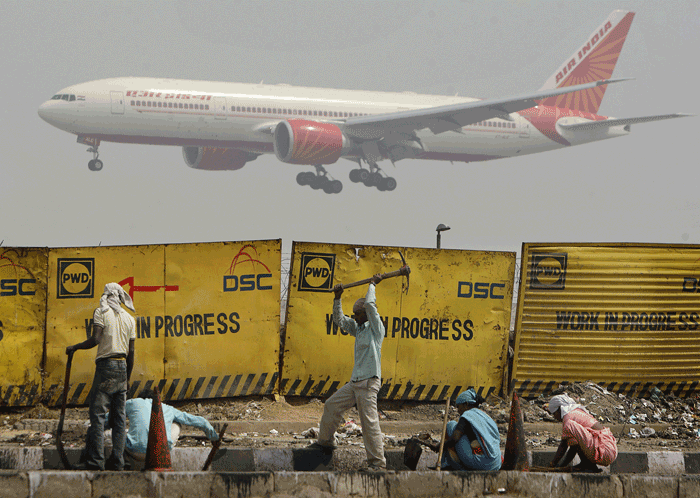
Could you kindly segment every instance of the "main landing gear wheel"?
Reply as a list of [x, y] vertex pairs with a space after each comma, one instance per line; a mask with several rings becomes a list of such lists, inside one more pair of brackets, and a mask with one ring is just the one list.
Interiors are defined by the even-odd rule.
[[341, 192], [343, 187], [342, 182], [336, 180], [332, 180], [328, 175], [325, 169], [320, 165], [315, 165], [316, 173], [308, 172], [303, 172], [298, 174], [296, 179], [298, 184], [303, 186], [307, 185], [316, 190], [322, 189], [326, 194], [336, 194]]
[[396, 180], [392, 177], [386, 177], [381, 179], [379, 184], [377, 186], [378, 190], [383, 191], [392, 191], [396, 188], [397, 184]]
[[336, 194], [341, 192], [343, 187], [341, 182], [337, 180], [333, 180], [326, 183], [323, 187], [324, 192], [328, 194]]
[[316, 175], [314, 173], [308, 172], [302, 172], [297, 175], [296, 180], [298, 184], [302, 186], [309, 185]]
[[101, 160], [97, 159], [93, 159], [88, 162], [88, 166], [89, 170], [94, 171], [98, 171], [102, 170], [103, 166], [103, 162]]

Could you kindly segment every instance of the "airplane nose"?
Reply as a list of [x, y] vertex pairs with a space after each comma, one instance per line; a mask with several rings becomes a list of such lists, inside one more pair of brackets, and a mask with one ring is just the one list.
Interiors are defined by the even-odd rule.
[[42, 103], [38, 109], [38, 115], [44, 120], [48, 122], [50, 122], [50, 118], [49, 113], [50, 115], [49, 107], [50, 101], [49, 101]]

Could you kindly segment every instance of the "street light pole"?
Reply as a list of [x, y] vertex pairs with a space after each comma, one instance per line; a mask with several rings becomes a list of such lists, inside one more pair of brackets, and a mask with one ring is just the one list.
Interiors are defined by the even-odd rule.
[[444, 231], [450, 230], [450, 227], [443, 224], [439, 224], [436, 229], [437, 235], [437, 248], [440, 249], [441, 247], [441, 232]]

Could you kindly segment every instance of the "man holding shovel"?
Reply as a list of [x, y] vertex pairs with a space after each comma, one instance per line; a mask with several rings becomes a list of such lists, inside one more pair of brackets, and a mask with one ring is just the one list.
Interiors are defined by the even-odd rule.
[[362, 431], [368, 462], [368, 470], [383, 471], [387, 468], [377, 407], [377, 398], [381, 383], [381, 347], [386, 332], [376, 306], [375, 286], [382, 280], [382, 275], [376, 274], [371, 278], [365, 298], [358, 299], [353, 306], [354, 319], [344, 315], [342, 310], [341, 297], [344, 289], [341, 283], [332, 288], [335, 295], [333, 310], [333, 322], [349, 334], [355, 337], [354, 356], [354, 366], [350, 382], [342, 387], [325, 402], [318, 440], [310, 446], [328, 453], [335, 448], [334, 433], [342, 420], [343, 413], [357, 404], [362, 427]]
[[[84, 342], [65, 348], [68, 355], [79, 349], [91, 349], [97, 346], [96, 365], [89, 408], [90, 424], [87, 440], [87, 470], [124, 470], [124, 448], [126, 436], [125, 406], [128, 383], [133, 366], [136, 331], [134, 318], [121, 307], [122, 303], [134, 312], [133, 300], [118, 283], [110, 283], [105, 285], [100, 301], [100, 305], [94, 312], [93, 335]], [[112, 454], [106, 465], [104, 454], [104, 434], [107, 412], [112, 414]]]

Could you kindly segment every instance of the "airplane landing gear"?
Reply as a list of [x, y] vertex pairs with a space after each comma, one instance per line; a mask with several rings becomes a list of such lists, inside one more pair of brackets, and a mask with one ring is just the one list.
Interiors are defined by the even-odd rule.
[[351, 170], [349, 176], [351, 181], [355, 183], [363, 183], [365, 186], [370, 187], [374, 186], [381, 191], [392, 191], [396, 188], [397, 184], [396, 180], [392, 177], [386, 176], [387, 177], [382, 176], [380, 168], [375, 164], [370, 163], [370, 170], [361, 168]]
[[95, 147], [91, 147], [86, 151], [93, 154], [93, 159], [88, 162], [88, 166], [89, 170], [94, 171], [98, 171], [102, 170], [103, 166], [103, 162], [97, 158], [99, 157], [98, 146], [93, 146]]
[[341, 182], [338, 180], [331, 180], [328, 175], [327, 171], [320, 165], [315, 165], [316, 173], [308, 172], [302, 172], [297, 175], [297, 183], [302, 186], [307, 185], [316, 190], [321, 189], [328, 194], [336, 194], [341, 192], [343, 187]]

